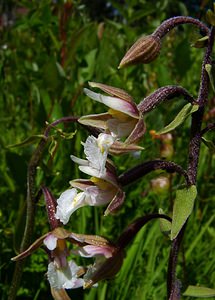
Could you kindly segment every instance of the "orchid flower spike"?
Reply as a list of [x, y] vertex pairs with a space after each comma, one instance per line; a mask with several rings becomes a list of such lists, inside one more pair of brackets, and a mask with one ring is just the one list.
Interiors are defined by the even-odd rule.
[[[96, 87], [112, 96], [107, 96], [100, 94], [94, 92], [88, 89], [84, 89], [85, 94], [94, 100], [104, 104], [109, 107], [108, 113], [97, 114], [80, 117], [79, 121], [81, 124], [90, 126], [102, 129], [106, 133], [110, 134], [118, 140], [121, 138], [126, 138], [125, 142], [121, 143], [117, 141], [111, 145], [110, 150], [113, 154], [118, 154], [133, 151], [137, 151], [143, 148], [137, 146], [136, 144], [140, 139], [143, 135], [145, 131], [145, 125], [143, 120], [142, 115], [137, 106], [134, 102], [132, 98], [128, 93], [121, 89], [99, 83], [90, 82], [89, 85], [92, 87]], [[117, 149], [114, 152], [114, 145]], [[120, 152], [120, 147], [122, 149]]]

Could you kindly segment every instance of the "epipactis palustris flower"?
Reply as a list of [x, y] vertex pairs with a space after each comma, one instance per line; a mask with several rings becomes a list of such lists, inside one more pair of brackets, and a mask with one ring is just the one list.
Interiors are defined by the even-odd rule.
[[[94, 127], [99, 128], [117, 139], [111, 146], [109, 151], [114, 154], [118, 154], [133, 151], [137, 151], [143, 148], [137, 146], [136, 144], [140, 139], [143, 135], [145, 131], [145, 127], [141, 112], [139, 111], [137, 106], [130, 95], [128, 93], [121, 89], [99, 83], [89, 82], [89, 86], [98, 88], [112, 96], [101, 95], [103, 94], [96, 93], [88, 89], [84, 89], [85, 94], [94, 100], [104, 104], [109, 107], [108, 113], [96, 114], [81, 117], [78, 121], [82, 124]], [[118, 140], [122, 138], [126, 139], [123, 143]]]
[[[116, 176], [113, 172], [110, 171], [110, 167], [107, 167], [107, 176], [103, 179], [96, 177], [92, 177], [88, 180], [89, 179], [78, 179], [70, 181], [70, 185], [74, 188], [64, 191], [61, 195], [57, 200], [56, 218], [60, 220], [64, 225], [68, 223], [71, 215], [79, 208], [85, 206], [99, 206], [109, 204], [105, 211], [105, 215], [112, 213], [119, 209], [123, 202], [125, 197], [125, 194], [120, 186], [117, 181]], [[78, 192], [79, 189], [82, 192]]]
[[80, 273], [83, 268], [76, 265], [76, 264], [73, 260], [67, 261], [69, 253], [66, 243], [66, 239], [69, 239], [70, 233], [60, 227], [56, 227], [53, 231], [49, 232], [42, 236], [33, 243], [30, 247], [11, 260], [16, 261], [22, 259], [30, 255], [37, 249], [44, 244], [47, 250], [49, 256], [50, 262], [48, 265], [47, 277], [49, 281], [51, 288], [56, 289], [68, 289], [77, 288], [83, 286], [84, 282], [83, 278], [78, 278], [78, 273]]
[[125, 194], [115, 178], [113, 175], [113, 180], [110, 180], [110, 175], [108, 179], [108, 180], [103, 179], [95, 177], [91, 177], [90, 180], [84, 179], [77, 179], [70, 182], [70, 183], [73, 187], [77, 188], [82, 191], [83, 191], [90, 201], [88, 201], [88, 205], [94, 206], [98, 206], [103, 205], [110, 203], [109, 204], [104, 213], [105, 216], [109, 214], [109, 213], [113, 213], [117, 211], [121, 206], [123, 203], [125, 196]]
[[79, 246], [78, 250], [76, 250], [76, 254], [87, 257], [95, 257], [102, 256], [106, 258], [109, 258], [113, 256], [117, 249], [115, 245], [103, 237], [91, 235], [78, 234], [71, 232], [67, 231], [61, 227], [57, 227], [52, 231], [47, 233], [35, 241], [29, 248], [11, 260], [16, 261], [22, 259], [30, 255], [43, 244], [45, 245], [49, 253], [49, 257], [51, 261], [48, 266], [47, 277], [52, 288], [57, 290], [64, 289], [71, 289], [80, 287], [85, 285], [85, 279], [79, 277], [86, 273], [86, 269], [77, 265], [73, 260], [66, 261], [69, 254], [69, 251], [66, 245], [66, 240], [70, 242]]

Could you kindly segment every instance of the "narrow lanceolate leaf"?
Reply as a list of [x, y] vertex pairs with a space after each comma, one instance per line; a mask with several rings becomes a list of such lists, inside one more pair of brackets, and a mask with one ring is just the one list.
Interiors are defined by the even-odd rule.
[[172, 224], [171, 233], [171, 240], [175, 239], [188, 218], [192, 212], [194, 204], [195, 199], [197, 195], [197, 193], [196, 186], [192, 185], [176, 192], [176, 198], [174, 203], [173, 212]]
[[200, 298], [208, 298], [215, 297], [215, 289], [208, 288], [199, 286], [194, 286], [190, 285], [184, 293], [183, 295], [186, 296], [188, 296]]
[[31, 144], [33, 144], [37, 142], [42, 139], [46, 139], [48, 138], [43, 135], [34, 135], [32, 136], [31, 136], [26, 139], [25, 140], [18, 143], [7, 146], [9, 148], [22, 147], [27, 146]]
[[184, 122], [187, 117], [196, 111], [197, 111], [199, 106], [197, 105], [193, 105], [190, 103], [189, 103], [185, 105], [172, 122], [164, 128], [158, 132], [156, 133], [158, 134], [162, 134], [167, 133], [173, 130]]

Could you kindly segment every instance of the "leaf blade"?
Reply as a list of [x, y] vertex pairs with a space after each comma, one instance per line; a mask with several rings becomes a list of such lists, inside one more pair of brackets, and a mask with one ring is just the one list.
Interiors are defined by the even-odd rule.
[[171, 232], [171, 240], [175, 239], [179, 233], [182, 227], [192, 212], [194, 204], [195, 199], [197, 195], [197, 190], [195, 185], [192, 185], [176, 192], [176, 198], [174, 202], [173, 211], [172, 225]]

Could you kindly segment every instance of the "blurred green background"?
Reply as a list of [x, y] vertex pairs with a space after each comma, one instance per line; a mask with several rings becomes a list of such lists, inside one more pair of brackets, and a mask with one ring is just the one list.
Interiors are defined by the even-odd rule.
[[[117, 66], [127, 50], [142, 34], [151, 34], [161, 22], [170, 17], [180, 15], [192, 16], [205, 21], [205, 11], [212, 6], [212, 1], [190, 1], [164, 0], [74, 1], [28, 0], [18, 1], [2, 0], [0, 6], [0, 164], [0, 195], [1, 199], [0, 226], [1, 253], [0, 258], [0, 289], [1, 299], [7, 299], [7, 292], [11, 282], [14, 265], [9, 259], [18, 253], [25, 221], [26, 177], [28, 164], [37, 142], [21, 147], [7, 147], [19, 143], [29, 137], [43, 133], [46, 121], [51, 122], [64, 116], [77, 116], [106, 111], [105, 107], [88, 99], [82, 92], [88, 81], [101, 82], [127, 90], [137, 102], [161, 86], [175, 84], [181, 85], [196, 97], [198, 93], [201, 65], [204, 49], [197, 49], [191, 46], [199, 36], [198, 30], [189, 25], [172, 30], [164, 40], [160, 56], [151, 65], [140, 65], [118, 70]], [[170, 240], [160, 232], [158, 221], [154, 221], [142, 229], [128, 249], [122, 269], [115, 279], [100, 283], [98, 287], [84, 291], [80, 290], [68, 291], [72, 299], [96, 300], [111, 299], [117, 300], [130, 299], [166, 299], [166, 277]], [[190, 284], [199, 284], [213, 288], [215, 281], [215, 221], [214, 154], [202, 144], [198, 176], [198, 197], [194, 211], [188, 223], [178, 267], [178, 274], [182, 282], [182, 292]], [[79, 233], [104, 235], [114, 241], [128, 224], [136, 218], [148, 213], [158, 212], [160, 207], [167, 213], [171, 213], [171, 206], [176, 190], [184, 181], [177, 176], [155, 171], [127, 188], [125, 204], [117, 216], [103, 217], [104, 208], [82, 208], [75, 212], [66, 228]], [[51, 131], [52, 137], [45, 151], [40, 165], [37, 169], [36, 186], [39, 191], [40, 184], [46, 184], [57, 198], [69, 185], [69, 180], [83, 176], [69, 158], [71, 154], [83, 157], [81, 142], [88, 136], [84, 129], [71, 124], [57, 126], [66, 133], [77, 132], [72, 140], [64, 138], [55, 130]], [[137, 157], [130, 155], [113, 158], [120, 174], [135, 165], [148, 160], [162, 157], [160, 140], [154, 140], [149, 133], [150, 130], [157, 130], [169, 123], [186, 102], [179, 98], [162, 105], [146, 116], [147, 131], [141, 143], [145, 150]], [[40, 250], [27, 259], [17, 299], [51, 299], [48, 283], [44, 277], [47, 266], [47, 257], [44, 251]], [[174, 153], [171, 159], [186, 168], [190, 119], [172, 133]], [[49, 230], [43, 196], [37, 202], [36, 221], [32, 241]], [[158, 191], [152, 188], [151, 180], [163, 175], [169, 178], [170, 185], [169, 189]], [[208, 107], [205, 116], [204, 123], [211, 122], [214, 115], [215, 96], [211, 93]], [[207, 138], [212, 139], [212, 133], [207, 133]]]

